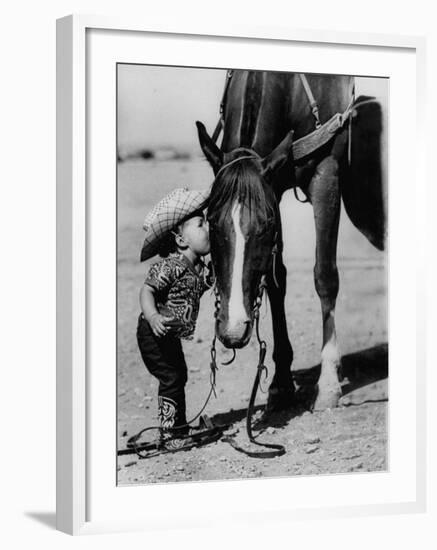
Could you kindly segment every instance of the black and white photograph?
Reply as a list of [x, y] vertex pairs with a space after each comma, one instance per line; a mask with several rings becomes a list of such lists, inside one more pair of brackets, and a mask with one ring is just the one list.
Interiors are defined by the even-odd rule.
[[107, 550], [125, 546], [164, 550], [282, 549], [333, 550], [346, 545], [356, 550], [432, 548], [436, 530], [437, 401], [433, 395], [437, 374], [437, 294], [435, 138], [437, 123], [437, 44], [433, 3], [422, 0], [401, 6], [393, 0], [354, 5], [345, 0], [307, 2], [226, 0], [214, 5], [193, 0], [160, 2], [97, 0], [56, 2], [17, 0], [3, 9], [2, 196], [2, 404], [3, 418], [2, 541], [5, 549], [79, 547], [86, 550], [102, 542]]
[[384, 472], [388, 470], [389, 437], [388, 246], [387, 124], [390, 79], [380, 77], [149, 65], [117, 63], [117, 482], [118, 486], [162, 483]]

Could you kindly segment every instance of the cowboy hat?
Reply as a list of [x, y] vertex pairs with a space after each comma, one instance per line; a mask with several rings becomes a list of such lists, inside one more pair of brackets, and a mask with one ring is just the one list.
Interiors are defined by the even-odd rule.
[[209, 196], [209, 191], [188, 190], [187, 188], [177, 188], [165, 197], [149, 212], [144, 221], [143, 225], [146, 235], [141, 252], [141, 261], [145, 261], [155, 255], [158, 251], [161, 243], [168, 233], [188, 217], [199, 210], [205, 208], [207, 200]]

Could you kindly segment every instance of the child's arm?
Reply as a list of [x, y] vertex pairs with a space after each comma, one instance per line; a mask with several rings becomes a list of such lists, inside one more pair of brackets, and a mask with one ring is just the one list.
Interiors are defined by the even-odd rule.
[[141, 309], [145, 318], [149, 323], [154, 334], [159, 337], [164, 336], [168, 331], [168, 329], [164, 323], [167, 318], [159, 313], [156, 307], [155, 296], [155, 289], [145, 283], [140, 290], [140, 303]]

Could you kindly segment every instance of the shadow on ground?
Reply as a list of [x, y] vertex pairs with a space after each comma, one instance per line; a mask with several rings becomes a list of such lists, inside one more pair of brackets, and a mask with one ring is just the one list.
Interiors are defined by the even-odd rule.
[[[343, 356], [342, 358], [341, 377], [347, 379], [347, 383], [343, 385], [343, 395], [351, 392], [357, 389], [388, 377], [388, 344], [385, 343]], [[293, 371], [293, 376], [296, 383], [300, 388], [315, 387], [320, 374], [320, 363], [312, 368]]]
[[[343, 356], [342, 361], [341, 376], [343, 380], [342, 388], [344, 396], [358, 389], [388, 378], [388, 344], [382, 344]], [[268, 426], [275, 427], [283, 427], [293, 418], [300, 415], [306, 411], [311, 410], [316, 396], [316, 386], [320, 373], [320, 364], [313, 367], [296, 371], [293, 371], [293, 377], [298, 389], [296, 395], [296, 403], [288, 409], [277, 412], [273, 411], [266, 412], [264, 404], [254, 408], [254, 416], [257, 416], [254, 423], [254, 429], [261, 430]], [[211, 419], [214, 425], [226, 425], [235, 423], [244, 419], [247, 413], [247, 407], [214, 415]], [[259, 410], [263, 413], [261, 417], [256, 414]], [[369, 397], [369, 402], [376, 401]]]
[[[226, 425], [235, 423], [240, 421], [246, 417], [247, 412], [247, 408], [240, 409], [235, 409], [237, 410], [231, 409], [230, 411], [223, 413], [218, 413], [211, 418], [212, 422], [216, 425]], [[259, 405], [254, 408], [254, 415], [258, 411], [264, 411], [264, 405]]]

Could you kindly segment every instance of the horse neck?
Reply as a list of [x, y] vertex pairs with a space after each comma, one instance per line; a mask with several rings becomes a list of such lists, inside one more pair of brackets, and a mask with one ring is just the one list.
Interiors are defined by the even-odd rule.
[[[297, 73], [286, 73], [251, 71], [234, 71], [227, 94], [225, 109], [225, 125], [222, 150], [228, 152], [239, 147], [246, 147], [254, 150], [262, 156], [269, 154], [290, 129], [294, 130], [296, 139], [314, 130], [315, 123], [308, 97]], [[354, 78], [346, 75], [314, 75], [306, 75], [314, 97], [318, 104], [322, 123], [338, 112], [343, 112], [350, 102]]]
[[287, 109], [287, 98], [284, 92], [284, 74], [267, 72], [251, 71], [235, 71], [228, 89], [224, 115], [225, 119], [224, 135], [221, 149], [226, 153], [241, 147], [255, 150], [259, 155], [264, 156], [271, 152], [278, 143], [286, 130], [285, 116]]

